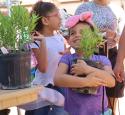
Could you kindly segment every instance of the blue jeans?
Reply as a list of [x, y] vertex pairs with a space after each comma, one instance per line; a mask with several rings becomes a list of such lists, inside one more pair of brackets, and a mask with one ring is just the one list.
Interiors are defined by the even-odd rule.
[[69, 115], [64, 109], [63, 107], [55, 106], [56, 105], [51, 105], [49, 106], [44, 107], [34, 110], [27, 111], [26, 110], [25, 115]]
[[112, 111], [113, 110], [109, 109], [108, 110], [104, 112], [105, 113], [100, 115], [112, 115]]

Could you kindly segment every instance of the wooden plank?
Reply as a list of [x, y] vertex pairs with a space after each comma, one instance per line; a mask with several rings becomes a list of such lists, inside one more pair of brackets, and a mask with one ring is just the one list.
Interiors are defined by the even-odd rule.
[[37, 94], [38, 90], [42, 89], [43, 87], [41, 86], [39, 87], [32, 87], [23, 89], [13, 90], [0, 90], [0, 110], [10, 107], [19, 105], [34, 101], [37, 99]]

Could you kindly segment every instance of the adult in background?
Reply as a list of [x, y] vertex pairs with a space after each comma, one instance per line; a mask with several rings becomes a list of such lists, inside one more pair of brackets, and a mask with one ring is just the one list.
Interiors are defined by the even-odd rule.
[[[93, 16], [93, 20], [96, 25], [100, 30], [103, 34], [104, 32], [105, 37], [107, 40], [107, 46], [108, 50], [104, 52], [104, 55], [107, 55], [109, 58], [111, 62], [112, 66], [113, 69], [115, 64], [116, 63], [117, 51], [117, 44], [119, 40], [120, 37], [119, 36], [122, 31], [123, 27], [125, 23], [124, 16], [125, 18], [124, 10], [123, 12], [122, 8], [117, 9], [118, 14], [116, 14], [116, 7], [114, 7], [111, 3], [110, 5], [110, 0], [93, 0], [93, 1], [82, 3], [76, 10], [75, 14], [79, 14], [88, 11], [92, 11], [94, 15]], [[123, 96], [123, 92], [122, 91], [121, 95], [116, 95], [120, 93], [115, 90], [107, 89], [107, 94], [109, 98], [109, 104], [110, 106], [113, 110], [115, 115], [116, 103], [118, 97], [122, 97]], [[123, 88], [123, 84], [119, 84], [122, 85]]]
[[120, 82], [124, 80], [124, 65], [125, 51], [124, 52], [125, 46], [125, 27], [124, 27], [121, 37], [119, 43], [118, 53], [115, 67], [114, 68], [114, 72], [116, 76], [116, 79]]

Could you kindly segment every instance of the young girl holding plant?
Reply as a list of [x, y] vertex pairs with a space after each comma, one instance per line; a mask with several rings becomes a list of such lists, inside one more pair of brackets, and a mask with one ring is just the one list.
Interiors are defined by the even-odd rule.
[[[81, 39], [85, 40], [84, 36], [84, 32], [82, 35], [83, 30], [90, 29], [91, 31], [95, 31], [93, 24], [91, 20], [92, 16], [92, 12], [85, 12], [84, 14], [72, 16], [67, 20], [66, 25], [69, 28], [70, 34], [69, 42], [72, 48], [73, 47], [76, 51], [76, 53], [72, 54], [67, 54], [62, 57], [59, 63], [59, 65], [54, 79], [55, 83], [55, 85], [63, 87], [66, 87], [65, 96], [65, 110], [67, 110], [68, 111], [70, 115], [101, 115], [104, 111], [105, 115], [110, 115], [107, 106], [108, 104], [104, 86], [109, 87], [113, 87], [115, 84], [115, 79], [114, 79], [110, 61], [104, 56], [99, 55], [95, 55], [93, 54], [90, 58], [90, 60], [101, 62], [103, 65], [103, 69], [98, 69], [94, 67], [89, 66], [85, 61], [81, 60], [77, 60], [77, 64], [73, 64], [73, 60], [75, 59], [79, 59], [81, 56], [85, 56], [84, 52], [79, 51], [80, 45], [80, 43]], [[77, 92], [74, 91], [73, 88], [82, 88], [84, 87], [97, 87], [97, 94], [81, 94]], [[78, 77], [78, 75], [83, 75], [84, 73], [87, 77]]]

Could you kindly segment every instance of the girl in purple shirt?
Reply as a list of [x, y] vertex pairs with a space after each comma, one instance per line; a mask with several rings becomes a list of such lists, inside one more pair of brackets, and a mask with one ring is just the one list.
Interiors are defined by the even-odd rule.
[[[65, 94], [65, 108], [69, 113], [69, 115], [101, 115], [102, 113], [102, 100], [104, 100], [103, 105], [104, 112], [106, 113], [107, 109], [108, 110], [107, 106], [108, 104], [106, 95], [104, 86], [108, 87], [112, 87], [115, 85], [115, 81], [111, 67], [110, 61], [104, 56], [98, 55], [93, 55], [90, 59], [94, 61], [98, 61], [102, 63], [103, 63], [104, 67], [103, 70], [92, 67], [88, 65], [82, 60], [77, 60], [77, 63], [75, 64], [74, 65], [72, 60], [73, 60], [80, 57], [81, 52], [77, 52], [77, 49], [75, 54], [67, 54], [62, 57], [59, 64], [54, 80], [56, 86], [66, 87]], [[86, 28], [91, 28], [93, 25], [91, 21], [92, 16], [91, 12], [86, 12], [83, 14], [72, 16], [68, 19], [66, 24], [69, 29], [70, 33], [69, 44], [70, 42], [71, 47], [73, 47], [75, 49], [79, 47], [81, 38], [82, 38], [81, 32]], [[95, 94], [81, 94], [76, 92], [71, 89], [74, 88], [82, 88], [85, 87], [98, 87], [97, 93]], [[78, 77], [78, 75], [83, 75], [81, 74], [86, 74], [86, 77]], [[111, 114], [106, 114], [109, 115]]]

